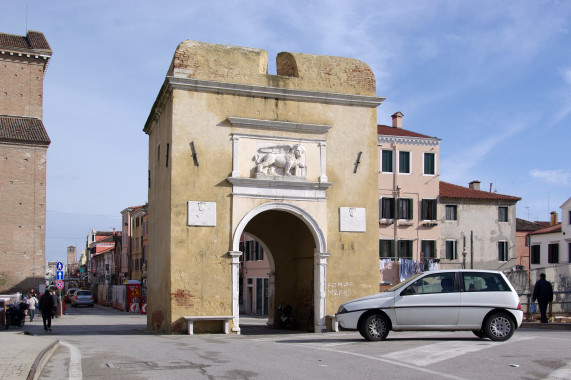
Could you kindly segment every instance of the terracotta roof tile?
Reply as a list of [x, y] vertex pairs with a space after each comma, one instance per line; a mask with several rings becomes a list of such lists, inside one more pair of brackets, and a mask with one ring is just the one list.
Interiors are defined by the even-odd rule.
[[529, 233], [529, 235], [535, 235], [551, 233], [559, 233], [562, 231], [561, 227], [561, 223], [559, 223], [552, 226], [545, 228]]
[[42, 53], [47, 54], [47, 53], [51, 54], [52, 50], [45, 37], [43, 33], [34, 31], [28, 31], [27, 36], [21, 36], [3, 33], [0, 33], [0, 48], [20, 50], [27, 51], [33, 51], [42, 50]]
[[516, 218], [516, 231], [536, 231], [546, 227], [544, 223], [538, 222], [534, 222], [518, 218]]
[[100, 251], [93, 254], [94, 257], [111, 251], [115, 250], [115, 247], [108, 247], [110, 248], [106, 248]]
[[452, 184], [443, 181], [439, 181], [439, 193], [441, 197], [446, 198], [467, 199], [490, 200], [490, 201], [499, 200], [514, 202], [521, 200], [521, 198], [512, 196], [472, 189], [465, 187]]
[[51, 142], [47, 133], [41, 120], [37, 118], [33, 118], [12, 116], [0, 115], [0, 141], [17, 142], [26, 142], [47, 145]]
[[377, 125], [377, 131], [378, 135], [389, 136], [415, 137], [426, 138], [434, 138], [434, 137], [421, 134], [411, 131], [400, 128], [395, 128], [390, 126], [382, 125]]
[[97, 241], [97, 243], [114, 242], [115, 239], [113, 235], [109, 235], [111, 236], [108, 236], [102, 239]]

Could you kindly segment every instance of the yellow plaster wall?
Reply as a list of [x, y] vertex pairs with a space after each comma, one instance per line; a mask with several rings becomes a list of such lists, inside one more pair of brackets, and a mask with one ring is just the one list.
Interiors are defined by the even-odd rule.
[[170, 204], [171, 182], [170, 169], [166, 167], [166, 146], [172, 142], [171, 134], [172, 124], [172, 104], [169, 100], [164, 106], [164, 112], [149, 124], [149, 170], [150, 186], [148, 193], [149, 236], [152, 237], [148, 240], [147, 313], [147, 324], [149, 329], [156, 331], [166, 332], [170, 331], [171, 321], [170, 305], [172, 292], [170, 285], [171, 273], [170, 269], [171, 263], [170, 249], [171, 245], [171, 232], [170, 228], [171, 220]]

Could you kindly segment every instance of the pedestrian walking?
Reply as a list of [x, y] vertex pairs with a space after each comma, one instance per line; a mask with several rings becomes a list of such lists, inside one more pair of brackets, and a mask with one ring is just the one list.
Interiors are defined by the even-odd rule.
[[53, 303], [54, 301], [54, 307], [53, 318], [59, 318], [61, 309], [61, 304], [60, 299], [55, 290], [52, 293]]
[[54, 301], [49, 289], [46, 289], [44, 293], [40, 298], [39, 303], [39, 308], [41, 312], [44, 326], [44, 330], [51, 331], [51, 323], [52, 315], [54, 311]]
[[536, 283], [534, 289], [532, 298], [532, 302], [535, 302], [537, 300], [541, 316], [541, 323], [548, 323], [547, 314], [547, 307], [549, 303], [553, 301], [553, 291], [551, 283], [548, 280], [547, 282], [545, 273], [541, 273], [540, 278]]
[[32, 323], [35, 315], [35, 310], [38, 305], [38, 301], [39, 302], [34, 293], [30, 292], [27, 297], [26, 302], [28, 306], [28, 313], [30, 320]]

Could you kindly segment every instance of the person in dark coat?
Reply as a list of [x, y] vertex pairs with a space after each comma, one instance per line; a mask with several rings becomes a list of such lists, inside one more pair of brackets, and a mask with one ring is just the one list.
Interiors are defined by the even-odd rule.
[[549, 303], [553, 301], [553, 291], [551, 283], [548, 280], [547, 282], [545, 273], [541, 273], [540, 278], [536, 283], [534, 289], [532, 298], [532, 302], [535, 302], [537, 300], [541, 316], [541, 323], [548, 323], [547, 315], [547, 307]]
[[39, 303], [39, 308], [41, 312], [44, 326], [44, 330], [51, 331], [51, 323], [52, 315], [54, 307], [54, 301], [49, 289], [46, 289], [44, 293], [40, 298]]

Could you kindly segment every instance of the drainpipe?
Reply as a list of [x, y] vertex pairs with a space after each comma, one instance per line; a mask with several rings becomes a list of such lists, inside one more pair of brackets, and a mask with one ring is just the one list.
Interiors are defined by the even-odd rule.
[[397, 184], [397, 147], [396, 140], [393, 139], [392, 144], [394, 158], [393, 163], [393, 197], [394, 201], [393, 208], [393, 217], [394, 215], [393, 223], [394, 237], [395, 259], [395, 265], [397, 273], [397, 283], [401, 282], [399, 273], [400, 271], [399, 265], [398, 238], [398, 232], [397, 225], [398, 221], [397, 214], [398, 207], [397, 206], [398, 201], [398, 197], [400, 197], [400, 188]]

